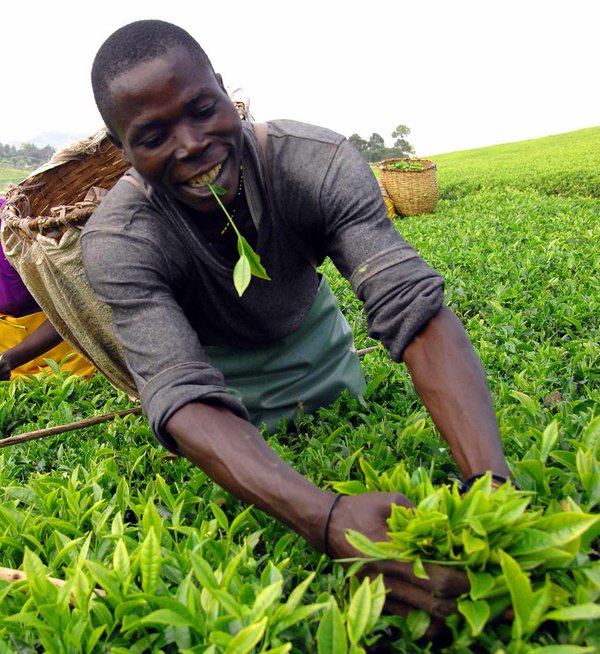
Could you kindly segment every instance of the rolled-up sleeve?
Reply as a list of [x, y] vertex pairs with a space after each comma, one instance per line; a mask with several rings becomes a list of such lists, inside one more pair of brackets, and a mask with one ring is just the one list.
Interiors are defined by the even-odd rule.
[[437, 314], [443, 303], [444, 281], [440, 274], [423, 262], [414, 249], [405, 242], [401, 242], [394, 247], [367, 260], [357, 268], [351, 276], [350, 281], [357, 296], [363, 301], [367, 319], [369, 334], [383, 343], [395, 361], [400, 361], [405, 348], [428, 321]]
[[444, 278], [422, 259], [411, 245], [403, 239], [388, 216], [376, 179], [369, 167], [352, 145], [344, 140], [333, 158], [322, 188], [321, 205], [326, 208], [322, 218], [325, 224], [325, 237], [327, 252], [335, 265], [350, 281], [356, 295], [364, 304], [369, 334], [383, 343], [394, 360], [401, 361], [404, 350], [414, 337], [442, 307], [444, 294]]
[[164, 427], [174, 413], [190, 402], [201, 401], [224, 406], [246, 420], [249, 415], [241, 401], [227, 391], [222, 373], [213, 367], [195, 332], [173, 294], [170, 283], [168, 262], [155, 242], [122, 231], [96, 230], [92, 227], [84, 232], [81, 240], [85, 271], [91, 285], [98, 297], [112, 308], [114, 334], [124, 347], [128, 367], [139, 391], [143, 409], [148, 417], [152, 431], [162, 444], [175, 452], [176, 446]]

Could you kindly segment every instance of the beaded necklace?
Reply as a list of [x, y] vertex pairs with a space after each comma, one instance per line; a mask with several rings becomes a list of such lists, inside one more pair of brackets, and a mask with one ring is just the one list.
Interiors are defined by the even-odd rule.
[[[244, 165], [240, 164], [240, 176], [238, 188], [237, 193], [234, 199], [233, 206], [231, 213], [231, 219], [233, 219], [235, 215], [239, 198], [241, 195], [243, 188], [243, 166]], [[228, 220], [225, 225], [223, 229], [219, 232], [222, 237], [229, 229], [232, 221]]]

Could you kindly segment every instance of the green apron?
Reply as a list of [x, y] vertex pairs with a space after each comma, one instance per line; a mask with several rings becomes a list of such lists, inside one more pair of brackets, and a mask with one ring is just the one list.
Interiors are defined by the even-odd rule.
[[215, 346], [206, 346], [205, 350], [210, 357], [213, 365], [223, 373], [228, 391], [240, 398], [249, 413], [251, 422], [258, 427], [266, 425], [268, 431], [274, 431], [281, 419], [293, 420], [303, 413], [311, 413], [331, 403], [346, 389], [355, 397], [364, 393], [365, 383], [354, 344], [351, 328], [341, 313], [336, 300], [326, 280], [322, 277], [314, 302], [300, 329], [276, 344], [256, 350], [241, 351]]

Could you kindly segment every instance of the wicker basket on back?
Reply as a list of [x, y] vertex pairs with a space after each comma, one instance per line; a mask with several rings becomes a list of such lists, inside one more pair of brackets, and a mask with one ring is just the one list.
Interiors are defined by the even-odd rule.
[[129, 167], [107, 137], [104, 129], [95, 135], [71, 145], [56, 153], [50, 161], [35, 171], [22, 182], [8, 191], [7, 202], [2, 218], [6, 225], [27, 235], [51, 232], [56, 230], [63, 231], [68, 226], [83, 226], [98, 204], [102, 193], [89, 192], [94, 188], [109, 190]]
[[107, 137], [104, 129], [95, 135], [59, 151], [51, 161], [35, 171], [21, 183], [8, 191], [2, 211], [1, 241], [6, 257], [19, 274], [31, 294], [65, 341], [82, 354], [116, 387], [135, 397], [137, 390], [126, 365], [123, 350], [113, 334], [111, 309], [96, 297], [87, 280], [83, 266], [80, 239], [81, 230], [105, 194], [118, 180], [129, 167]]
[[439, 191], [437, 181], [436, 166], [434, 162], [426, 159], [398, 158], [384, 160], [377, 164], [380, 171], [383, 184], [394, 205], [397, 214], [401, 216], [413, 216], [432, 212], [439, 198]]

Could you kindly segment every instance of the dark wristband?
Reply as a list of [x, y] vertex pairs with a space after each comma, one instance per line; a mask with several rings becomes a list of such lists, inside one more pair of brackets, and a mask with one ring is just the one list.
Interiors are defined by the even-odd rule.
[[337, 503], [342, 496], [340, 495], [336, 495], [331, 504], [328, 511], [324, 526], [323, 545], [323, 550], [326, 555], [330, 558], [329, 545], [329, 529], [333, 511]]
[[[513, 481], [496, 473], [491, 473], [492, 487], [498, 488], [503, 485], [507, 482], [511, 483], [516, 489], [521, 490], [519, 486]], [[461, 482], [462, 484], [463, 492], [468, 492], [476, 481], [484, 476], [489, 473], [486, 472], [474, 475], [467, 479]]]

